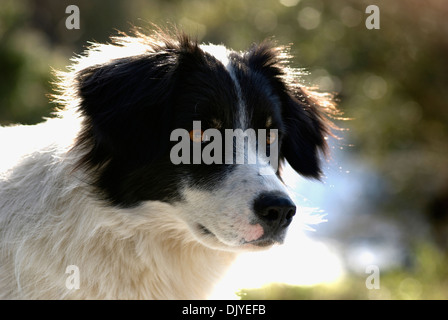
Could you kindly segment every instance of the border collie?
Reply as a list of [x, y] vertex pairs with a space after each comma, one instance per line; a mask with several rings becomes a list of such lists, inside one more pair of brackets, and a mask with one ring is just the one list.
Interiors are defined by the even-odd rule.
[[[184, 33], [158, 30], [149, 35], [136, 31], [130, 35], [122, 34], [113, 38], [110, 44], [94, 44], [82, 55], [76, 57], [68, 71], [59, 73], [54, 101], [60, 106], [53, 117], [36, 126], [13, 126], [0, 128], [1, 167], [0, 176], [0, 299], [206, 299], [214, 285], [239, 252], [263, 249], [282, 242], [296, 209], [281, 178], [281, 166], [286, 160], [296, 172], [306, 177], [319, 178], [321, 174], [319, 158], [325, 152], [332, 125], [329, 116], [335, 109], [331, 97], [302, 86], [297, 80], [298, 70], [288, 66], [289, 51], [271, 41], [254, 44], [245, 52], [233, 51], [222, 45], [201, 44]], [[173, 163], [170, 154], [178, 141], [172, 139], [172, 131], [181, 128], [191, 133], [190, 148], [204, 150], [214, 139], [204, 139], [202, 130], [211, 129], [223, 133], [227, 129], [276, 130], [277, 134], [265, 137], [262, 145], [259, 136], [255, 149], [263, 145], [278, 149], [279, 169], [252, 148], [235, 143], [234, 154], [243, 153], [245, 159], [256, 153], [256, 164], [236, 164], [225, 161], [213, 163]], [[200, 121], [201, 131], [192, 130], [194, 121]], [[262, 166], [266, 174], [259, 173]]]

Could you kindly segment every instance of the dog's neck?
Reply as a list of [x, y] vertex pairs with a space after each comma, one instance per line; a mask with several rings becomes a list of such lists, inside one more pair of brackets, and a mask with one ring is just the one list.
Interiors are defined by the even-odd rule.
[[[115, 259], [109, 258], [121, 262], [124, 273], [126, 268], [141, 268], [140, 272], [136, 271], [128, 274], [133, 276], [140, 274], [138, 278], [128, 279], [130, 294], [130, 298], [171, 299], [202, 299], [207, 298], [220, 278], [236, 257], [236, 253], [216, 250], [209, 248], [198, 242], [184, 224], [175, 217], [172, 207], [162, 202], [149, 202], [138, 208], [133, 208], [119, 214], [121, 218], [112, 222], [107, 228], [113, 238], [114, 246], [110, 245], [110, 254], [117, 255]], [[119, 297], [125, 288], [116, 288]]]
[[[204, 299], [209, 297], [218, 281], [225, 273], [236, 257], [236, 253], [211, 249], [198, 242], [192, 235], [185, 224], [173, 213], [173, 207], [168, 204], [154, 201], [146, 203], [132, 209], [118, 209], [114, 207], [105, 207], [91, 216], [96, 214], [92, 239], [85, 239], [85, 245], [90, 247], [87, 254], [91, 253], [91, 257], [85, 257], [86, 267], [90, 267], [93, 259], [99, 270], [87, 270], [92, 273], [84, 276], [95, 278], [89, 287], [107, 288], [108, 292], [87, 291], [83, 293], [82, 287], [68, 296], [73, 298], [116, 299]], [[105, 264], [110, 264], [115, 267], [108, 267], [109, 273], [101, 274], [101, 266]], [[107, 287], [101, 284], [107, 282]]]

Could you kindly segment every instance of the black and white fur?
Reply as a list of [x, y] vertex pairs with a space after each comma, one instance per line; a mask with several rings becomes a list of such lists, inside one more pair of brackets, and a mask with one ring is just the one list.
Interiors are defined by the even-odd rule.
[[[324, 151], [331, 124], [325, 114], [335, 108], [327, 96], [310, 91], [296, 82], [297, 71], [287, 66], [286, 50], [268, 41], [251, 47], [245, 52], [235, 52], [221, 45], [201, 45], [184, 34], [159, 31], [150, 36], [138, 32], [113, 38], [112, 44], [94, 44], [83, 55], [75, 58], [69, 72], [59, 74], [57, 102], [61, 107], [54, 117], [36, 126], [16, 126], [0, 128], [0, 145], [3, 160], [0, 175], [0, 298], [17, 299], [189, 299], [206, 298], [216, 282], [233, 260], [238, 252], [263, 248], [282, 242], [295, 210], [279, 172], [261, 176], [258, 170], [264, 159], [255, 165], [221, 164], [173, 165], [169, 157], [171, 131], [177, 128], [191, 129], [194, 119], [210, 128], [277, 129], [281, 163], [287, 161], [300, 175], [316, 178], [320, 176], [319, 151]], [[70, 265], [79, 267], [80, 289], [68, 289], [66, 268]], [[286, 203], [290, 210], [284, 215], [281, 208]]]

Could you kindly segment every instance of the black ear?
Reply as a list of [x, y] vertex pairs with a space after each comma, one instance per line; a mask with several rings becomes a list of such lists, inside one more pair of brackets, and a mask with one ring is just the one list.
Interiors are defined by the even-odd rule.
[[[150, 52], [142, 55], [111, 60], [99, 65], [94, 65], [78, 71], [76, 77], [80, 102], [79, 108], [84, 117], [83, 130], [78, 140], [78, 145], [89, 149], [82, 161], [86, 164], [97, 166], [110, 161], [117, 162], [124, 162], [132, 167], [144, 163], [148, 163], [161, 154], [168, 148], [170, 119], [173, 93], [176, 81], [176, 53], [166, 51], [158, 53]], [[141, 152], [143, 147], [146, 152]]]
[[284, 157], [295, 171], [306, 177], [319, 178], [321, 174], [321, 169], [319, 155], [319, 151], [325, 154], [327, 147], [326, 136], [330, 134], [330, 122], [324, 114], [324, 107], [332, 104], [325, 95], [320, 96], [311, 93], [300, 87], [296, 87], [285, 92], [282, 99], [283, 117], [286, 132], [281, 151]]
[[251, 68], [265, 75], [274, 90], [280, 98], [285, 135], [281, 148], [281, 154], [289, 163], [295, 171], [306, 177], [319, 178], [321, 174], [319, 151], [325, 152], [327, 148], [326, 136], [331, 134], [331, 128], [336, 128], [327, 117], [328, 114], [338, 114], [329, 95], [315, 93], [298, 84], [296, 80], [297, 70], [290, 68], [287, 64], [289, 56], [288, 48], [276, 46], [272, 41], [265, 41], [258, 45], [254, 45], [250, 50], [247, 59]]

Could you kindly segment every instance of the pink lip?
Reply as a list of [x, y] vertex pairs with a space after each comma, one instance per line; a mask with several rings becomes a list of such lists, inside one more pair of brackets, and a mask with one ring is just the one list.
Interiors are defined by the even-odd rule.
[[255, 224], [250, 226], [245, 233], [244, 240], [247, 242], [253, 241], [258, 239], [262, 237], [264, 233], [264, 231], [263, 227], [259, 224]]

